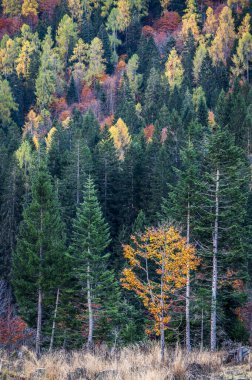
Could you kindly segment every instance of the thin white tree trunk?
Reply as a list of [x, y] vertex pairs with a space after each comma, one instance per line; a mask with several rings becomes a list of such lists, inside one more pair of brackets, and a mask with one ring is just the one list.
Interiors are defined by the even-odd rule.
[[219, 190], [220, 172], [218, 167], [216, 171], [215, 188], [215, 218], [213, 236], [213, 265], [212, 286], [212, 290], [211, 313], [211, 351], [216, 351], [216, 328], [217, 306], [217, 291], [218, 273], [217, 258], [218, 250], [219, 228]]
[[[40, 356], [41, 340], [42, 317], [42, 291], [41, 286], [39, 283], [38, 291], [37, 311], [37, 320], [36, 339], [36, 345], [35, 349], [36, 351], [36, 355], [39, 359]], [[40, 214], [40, 233], [42, 237], [43, 231], [43, 211], [41, 207]], [[41, 242], [40, 241], [39, 255], [40, 265], [42, 265], [43, 255], [43, 247]], [[39, 282], [41, 281], [41, 273], [39, 268]]]
[[40, 351], [41, 343], [41, 335], [42, 317], [42, 291], [40, 287], [39, 286], [38, 292], [38, 296], [37, 315], [37, 321], [36, 340], [36, 354], [37, 358], [40, 358], [41, 350]]
[[[186, 348], [189, 353], [191, 350], [191, 346], [190, 327], [190, 273], [189, 262], [188, 265], [187, 277], [186, 288]], [[190, 243], [190, 204], [188, 201], [187, 210], [187, 245], [191, 244]]]
[[55, 307], [53, 321], [51, 336], [49, 350], [49, 352], [52, 352], [54, 341], [55, 332], [56, 322], [58, 308], [59, 300], [60, 291], [58, 287], [57, 292]]
[[201, 323], [201, 337], [200, 350], [203, 351], [204, 343], [204, 310], [202, 307]]
[[89, 350], [92, 347], [93, 343], [93, 330], [94, 326], [93, 313], [92, 303], [91, 292], [90, 273], [90, 265], [88, 262], [87, 273], [87, 292], [88, 310], [89, 326], [88, 335], [88, 339], [87, 346]]

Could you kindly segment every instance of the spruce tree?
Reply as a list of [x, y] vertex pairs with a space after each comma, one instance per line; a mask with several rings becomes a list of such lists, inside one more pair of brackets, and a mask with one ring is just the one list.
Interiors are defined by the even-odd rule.
[[105, 130], [101, 141], [97, 144], [94, 155], [95, 176], [97, 179], [98, 194], [102, 209], [106, 220], [109, 224], [111, 231], [111, 236], [114, 237], [118, 231], [119, 227], [119, 210], [121, 206], [120, 203], [120, 172], [119, 161], [117, 157], [117, 153], [111, 136], [108, 130]]
[[106, 251], [110, 243], [110, 237], [109, 228], [103, 217], [97, 196], [94, 183], [90, 176], [87, 180], [84, 192], [84, 199], [77, 211], [77, 216], [74, 222], [72, 243], [70, 247], [70, 252], [74, 261], [74, 274], [78, 280], [81, 288], [81, 294], [87, 304], [88, 326], [87, 348], [92, 347], [98, 329], [111, 318], [116, 314], [118, 291], [113, 272], [108, 269], [108, 261], [109, 255]]
[[52, 298], [52, 292], [56, 294], [56, 290], [61, 287], [66, 271], [66, 262], [63, 225], [61, 219], [59, 205], [52, 185], [50, 176], [44, 163], [42, 162], [33, 174], [31, 202], [23, 212], [23, 220], [20, 225], [16, 248], [13, 254], [12, 282], [20, 313], [30, 326], [36, 327], [36, 355], [40, 356], [43, 332], [43, 326], [47, 313], [52, 307], [50, 303]]
[[193, 80], [193, 61], [195, 54], [196, 50], [195, 45], [195, 39], [191, 30], [191, 28], [185, 42], [182, 55], [182, 63], [185, 71], [184, 72], [184, 82], [186, 86], [190, 89], [192, 88]]
[[225, 329], [229, 320], [228, 330], [235, 329], [234, 321], [235, 321], [234, 315], [223, 306], [227, 303], [235, 305], [234, 309], [241, 306], [244, 301], [244, 294], [241, 289], [239, 297], [236, 290], [227, 282], [227, 285], [222, 285], [222, 291], [218, 292], [220, 278], [227, 275], [227, 273], [232, 273], [230, 281], [240, 278], [246, 283], [248, 257], [246, 243], [246, 232], [245, 225], [246, 207], [249, 188], [248, 164], [243, 151], [235, 145], [234, 138], [227, 129], [215, 125], [206, 148], [204, 183], [205, 181], [205, 187], [204, 196], [200, 210], [198, 224], [197, 228], [200, 240], [205, 252], [205, 260], [212, 258], [212, 290], [211, 313], [211, 350], [216, 350], [217, 346], [217, 320]]
[[[184, 234], [186, 235], [187, 244], [191, 244], [196, 237], [195, 228], [197, 224], [197, 217], [200, 205], [200, 190], [203, 188], [200, 180], [201, 170], [201, 160], [200, 153], [195, 148], [192, 142], [189, 140], [187, 145], [181, 152], [181, 164], [180, 168], [176, 170], [177, 181], [175, 185], [170, 186], [168, 197], [163, 200], [160, 217], [165, 220], [174, 221], [183, 227]], [[186, 345], [187, 351], [191, 351], [191, 282], [190, 271], [187, 275], [186, 296]]]
[[80, 136], [80, 131], [77, 131], [72, 139], [71, 148], [68, 152], [67, 159], [67, 163], [63, 171], [63, 177], [60, 183], [60, 198], [63, 205], [63, 214], [67, 227], [67, 235], [69, 238], [72, 230], [72, 222], [76, 214], [76, 209], [82, 201], [83, 197], [83, 192], [86, 181], [88, 177], [92, 172], [93, 168], [92, 159], [92, 155], [90, 150], [86, 143], [85, 139]]

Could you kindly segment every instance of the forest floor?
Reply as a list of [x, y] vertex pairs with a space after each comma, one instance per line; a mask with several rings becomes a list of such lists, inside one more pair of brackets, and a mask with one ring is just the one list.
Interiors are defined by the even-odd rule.
[[252, 379], [252, 357], [248, 359], [247, 363], [243, 365], [224, 365], [223, 363], [226, 356], [225, 352], [211, 353], [206, 351], [202, 352], [197, 351], [187, 354], [182, 350], [178, 349], [166, 352], [166, 358], [164, 366], [160, 364], [160, 354], [158, 345], [147, 346], [149, 347], [139, 346], [128, 347], [117, 351], [113, 353], [105, 348], [96, 349], [93, 354], [83, 351], [67, 353], [60, 351], [50, 354], [44, 354], [38, 361], [33, 352], [23, 347], [18, 353], [7, 354], [5, 351], [0, 352], [0, 380], [232, 380], [243, 380]]

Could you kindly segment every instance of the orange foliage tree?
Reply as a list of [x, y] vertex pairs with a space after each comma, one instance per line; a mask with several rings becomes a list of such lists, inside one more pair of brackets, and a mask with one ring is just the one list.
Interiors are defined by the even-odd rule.
[[185, 287], [188, 272], [197, 268], [198, 261], [194, 247], [186, 243], [186, 239], [182, 237], [177, 229], [171, 226], [163, 225], [157, 228], [152, 227], [147, 229], [144, 233], [131, 237], [132, 244], [123, 246], [124, 256], [129, 261], [129, 267], [124, 269], [121, 281], [123, 287], [136, 293], [141, 300], [153, 319], [154, 325], [154, 332], [160, 337], [161, 345], [161, 359], [164, 360], [165, 338], [165, 332], [171, 319], [171, 308], [175, 298], [178, 294], [178, 290]]
[[165, 12], [163, 16], [156, 21], [155, 20], [154, 26], [154, 30], [158, 32], [172, 33], [173, 32], [177, 29], [180, 22], [181, 22], [181, 18], [179, 14], [176, 12]]

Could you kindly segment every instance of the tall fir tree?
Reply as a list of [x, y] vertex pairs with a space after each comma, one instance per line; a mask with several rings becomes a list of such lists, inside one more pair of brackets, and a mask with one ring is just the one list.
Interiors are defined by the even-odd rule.
[[[227, 319], [235, 331], [235, 324], [237, 321], [232, 313], [224, 307], [225, 303], [233, 304], [234, 308], [241, 306], [244, 301], [244, 294], [241, 287], [238, 292], [232, 285], [236, 278], [242, 279], [246, 284], [248, 256], [246, 245], [246, 236], [245, 221], [246, 209], [249, 187], [249, 178], [248, 163], [243, 151], [235, 145], [233, 137], [227, 129], [216, 126], [214, 127], [207, 146], [207, 154], [205, 158], [205, 196], [202, 201], [200, 212], [199, 222], [197, 228], [202, 246], [207, 257], [212, 259], [212, 289], [211, 312], [211, 336], [210, 342], [212, 351], [216, 350], [218, 342], [217, 339], [218, 335], [217, 322], [227, 329]], [[229, 272], [231, 275], [228, 282], [222, 285], [221, 292], [217, 291], [220, 287], [220, 279], [227, 277]]]
[[116, 315], [118, 303], [118, 290], [113, 271], [108, 269], [108, 262], [109, 256], [107, 249], [110, 243], [110, 237], [109, 228], [103, 217], [101, 208], [99, 204], [93, 180], [89, 177], [87, 180], [84, 192], [84, 200], [79, 207], [77, 211], [77, 216], [74, 223], [72, 243], [70, 247], [70, 252], [73, 258], [74, 264], [74, 272], [79, 282], [81, 290], [81, 294], [87, 305], [88, 327], [87, 347], [90, 348], [94, 345], [94, 339], [97, 335], [97, 331], [106, 321]]
[[40, 162], [33, 174], [33, 178], [31, 198], [31, 202], [23, 212], [23, 220], [20, 226], [16, 247], [13, 257], [12, 282], [20, 313], [22, 316], [31, 326], [36, 327], [36, 355], [40, 356], [43, 334], [43, 329], [48, 310], [53, 306], [50, 304], [52, 292], [57, 290], [61, 285], [67, 271], [64, 228], [61, 219], [59, 204], [47, 169], [45, 163]]

